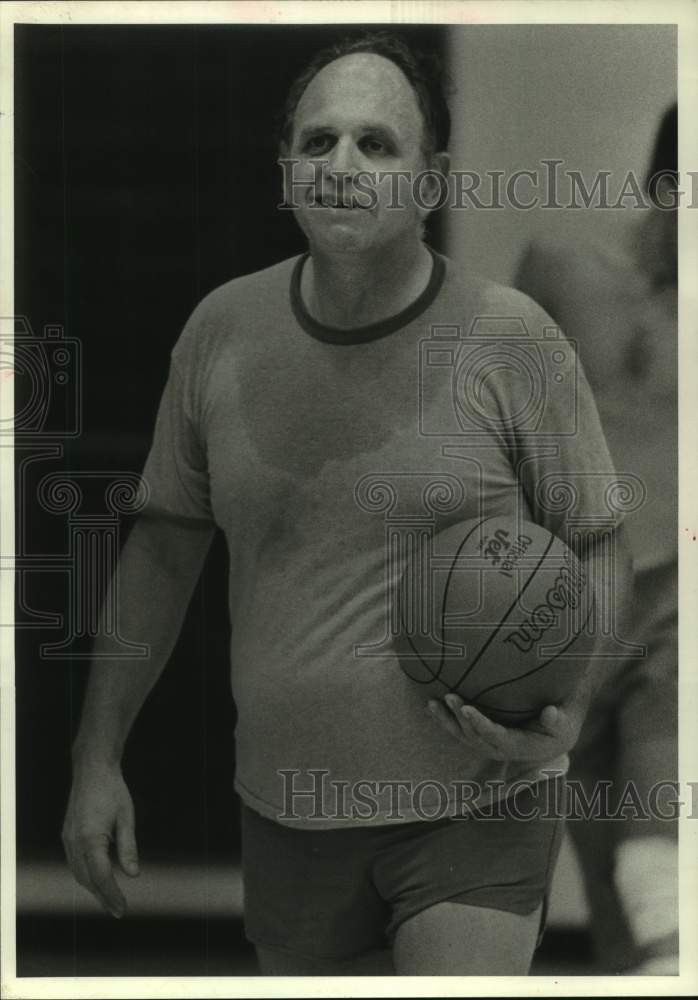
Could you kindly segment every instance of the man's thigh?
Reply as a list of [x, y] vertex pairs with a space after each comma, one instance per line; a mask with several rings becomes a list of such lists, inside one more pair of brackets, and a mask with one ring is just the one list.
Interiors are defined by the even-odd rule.
[[539, 935], [542, 905], [528, 915], [459, 903], [443, 902], [434, 905], [402, 923], [397, 930], [394, 941], [393, 956], [395, 971], [398, 975], [527, 975]]
[[430, 907], [404, 922], [397, 930], [392, 954], [387, 950], [374, 950], [349, 959], [334, 961], [303, 956], [265, 947], [256, 947], [262, 976], [354, 976], [419, 975], [492, 975], [495, 968], [498, 975], [528, 975], [540, 928], [541, 906], [527, 916], [484, 907], [444, 902]]
[[256, 951], [262, 975], [269, 976], [381, 976], [394, 975], [395, 970], [390, 950], [374, 950], [348, 959], [332, 960], [309, 957], [267, 947], [257, 946]]

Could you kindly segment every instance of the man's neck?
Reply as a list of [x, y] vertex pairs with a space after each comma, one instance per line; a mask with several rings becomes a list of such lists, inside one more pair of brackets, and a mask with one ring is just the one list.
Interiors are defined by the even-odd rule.
[[379, 322], [404, 310], [421, 295], [430, 280], [433, 263], [431, 254], [421, 241], [407, 246], [389, 250], [384, 249], [371, 257], [357, 254], [331, 255], [313, 252], [305, 265], [301, 281], [301, 297], [312, 317], [325, 325], [343, 329], [350, 329]]

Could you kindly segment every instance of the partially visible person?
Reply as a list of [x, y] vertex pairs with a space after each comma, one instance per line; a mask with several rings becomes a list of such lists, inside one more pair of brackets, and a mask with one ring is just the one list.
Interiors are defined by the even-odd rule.
[[[569, 824], [583, 866], [595, 945], [604, 971], [630, 971], [640, 974], [678, 974], [678, 821], [651, 815], [653, 786], [678, 780], [677, 728], [678, 622], [677, 561], [678, 462], [677, 369], [677, 108], [674, 103], [662, 117], [645, 185], [649, 209], [641, 209], [616, 246], [537, 240], [525, 252], [515, 282], [557, 321], [576, 345], [581, 364], [595, 394], [602, 423], [618, 472], [639, 476], [646, 490], [646, 502], [625, 520], [636, 572], [631, 633], [623, 638], [646, 646], [645, 655], [609, 668], [608, 679], [593, 704], [573, 756], [571, 772], [590, 792], [596, 782], [613, 779], [616, 797], [632, 782], [649, 817], [618, 822], [574, 821]], [[669, 801], [659, 796], [660, 809], [668, 815], [673, 812]]]

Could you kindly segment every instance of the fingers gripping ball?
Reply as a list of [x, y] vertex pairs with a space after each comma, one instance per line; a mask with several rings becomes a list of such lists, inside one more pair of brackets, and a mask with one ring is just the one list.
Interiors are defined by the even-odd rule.
[[394, 643], [403, 672], [424, 690], [425, 698], [440, 697], [453, 691], [493, 719], [506, 725], [522, 724], [538, 716], [543, 707], [560, 701], [576, 687], [590, 648], [590, 624], [594, 603], [592, 584], [583, 566], [565, 543], [539, 525], [509, 517], [498, 516], [455, 524], [434, 537], [432, 550], [409, 559], [397, 590], [399, 631]]

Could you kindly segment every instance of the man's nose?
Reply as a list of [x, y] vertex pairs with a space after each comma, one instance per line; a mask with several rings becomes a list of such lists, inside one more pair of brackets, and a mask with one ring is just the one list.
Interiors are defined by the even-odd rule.
[[341, 137], [335, 144], [330, 152], [328, 165], [330, 173], [335, 173], [341, 176], [353, 176], [362, 166], [362, 160], [360, 151], [351, 137]]

